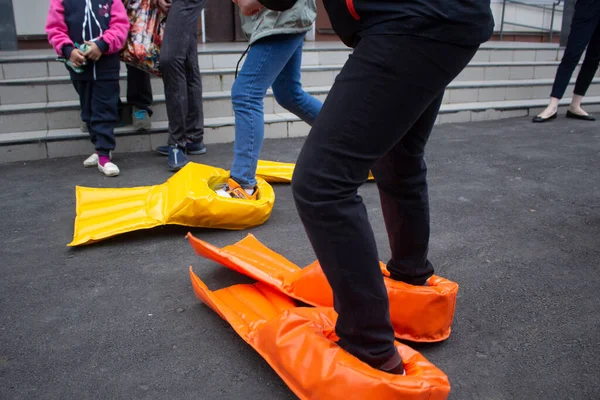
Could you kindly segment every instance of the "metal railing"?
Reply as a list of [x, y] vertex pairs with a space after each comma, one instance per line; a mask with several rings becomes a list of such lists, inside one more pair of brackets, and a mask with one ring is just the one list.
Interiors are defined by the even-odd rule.
[[[539, 31], [549, 34], [549, 41], [552, 42], [554, 33], [559, 33], [559, 30], [554, 30], [554, 20], [556, 11], [562, 0], [550, 1], [552, 0], [503, 0], [503, 4], [500, 31], [500, 40], [503, 40], [504, 32], [504, 26], [508, 25], [531, 29]], [[507, 3], [521, 5], [546, 11], [551, 11], [551, 18], [550, 27], [547, 28], [514, 22], [506, 21], [505, 18], [505, 14]]]

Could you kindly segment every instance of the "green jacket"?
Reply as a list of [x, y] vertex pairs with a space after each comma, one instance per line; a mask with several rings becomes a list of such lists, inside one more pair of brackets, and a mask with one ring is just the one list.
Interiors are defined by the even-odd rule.
[[315, 0], [298, 0], [292, 8], [282, 12], [272, 11], [265, 8], [255, 15], [248, 17], [241, 15], [242, 29], [249, 39], [250, 45], [260, 39], [271, 35], [300, 33], [309, 31], [316, 18], [316, 5]]

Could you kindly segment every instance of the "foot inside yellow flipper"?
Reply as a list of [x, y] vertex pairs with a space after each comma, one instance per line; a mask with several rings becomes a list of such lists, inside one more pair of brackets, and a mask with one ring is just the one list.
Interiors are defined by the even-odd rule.
[[170, 224], [198, 227], [240, 230], [263, 224], [270, 216], [274, 203], [275, 195], [272, 187], [262, 179], [258, 179], [259, 199], [250, 201], [220, 197], [213, 191], [214, 187], [226, 182], [229, 176], [229, 172], [219, 168], [194, 163], [190, 163], [162, 184], [153, 186], [120, 189], [116, 188], [103, 189], [76, 187], [76, 215], [73, 241], [67, 246], [77, 246], [91, 243], [127, 232]]

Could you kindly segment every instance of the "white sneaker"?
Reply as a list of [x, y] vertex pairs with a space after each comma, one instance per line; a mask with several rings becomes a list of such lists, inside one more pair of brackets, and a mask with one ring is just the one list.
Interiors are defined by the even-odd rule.
[[[83, 163], [84, 167], [88, 168], [90, 167], [94, 167], [98, 165], [99, 157], [97, 153], [94, 153], [88, 157]], [[113, 160], [112, 159], [112, 152], [109, 152], [109, 159]]]
[[91, 155], [86, 159], [85, 159], [83, 163], [84, 167], [88, 168], [89, 167], [93, 167], [98, 165], [99, 157], [97, 153], [94, 153]]
[[226, 189], [223, 188], [215, 190], [216, 194], [222, 197], [229, 198], [231, 198], [231, 196]]
[[111, 162], [107, 162], [104, 166], [104, 167], [99, 164], [97, 164], [98, 168], [98, 170], [104, 174], [105, 176], [110, 177], [118, 176], [120, 173], [120, 171], [116, 164], [115, 164]]

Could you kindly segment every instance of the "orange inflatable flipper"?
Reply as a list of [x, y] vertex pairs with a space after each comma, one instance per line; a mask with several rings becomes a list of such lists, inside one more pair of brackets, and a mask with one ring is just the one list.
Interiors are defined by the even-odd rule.
[[303, 400], [374, 399], [437, 400], [447, 399], [450, 389], [447, 376], [417, 352], [402, 344], [395, 343], [404, 363], [406, 376], [388, 374], [370, 367], [342, 349], [334, 342], [338, 340], [334, 333], [335, 321], [337, 316], [332, 308], [318, 308], [296, 307], [292, 299], [264, 283], [237, 285], [213, 292], [190, 270], [190, 276], [195, 294], [232, 326], [235, 331], [262, 356], [299, 398]]
[[[333, 296], [331, 288], [317, 260], [303, 270], [279, 254], [266, 247], [251, 234], [239, 242], [221, 249], [211, 245], [188, 234], [188, 239], [197, 254], [214, 261], [266, 284], [293, 298], [314, 306], [333, 307]], [[432, 276], [428, 281], [428, 286], [414, 286], [384, 277], [389, 296], [391, 321], [397, 338], [417, 342], [437, 342], [449, 338], [455, 307], [458, 284], [438, 276]], [[382, 274], [387, 275], [386, 267], [382, 264]]]

